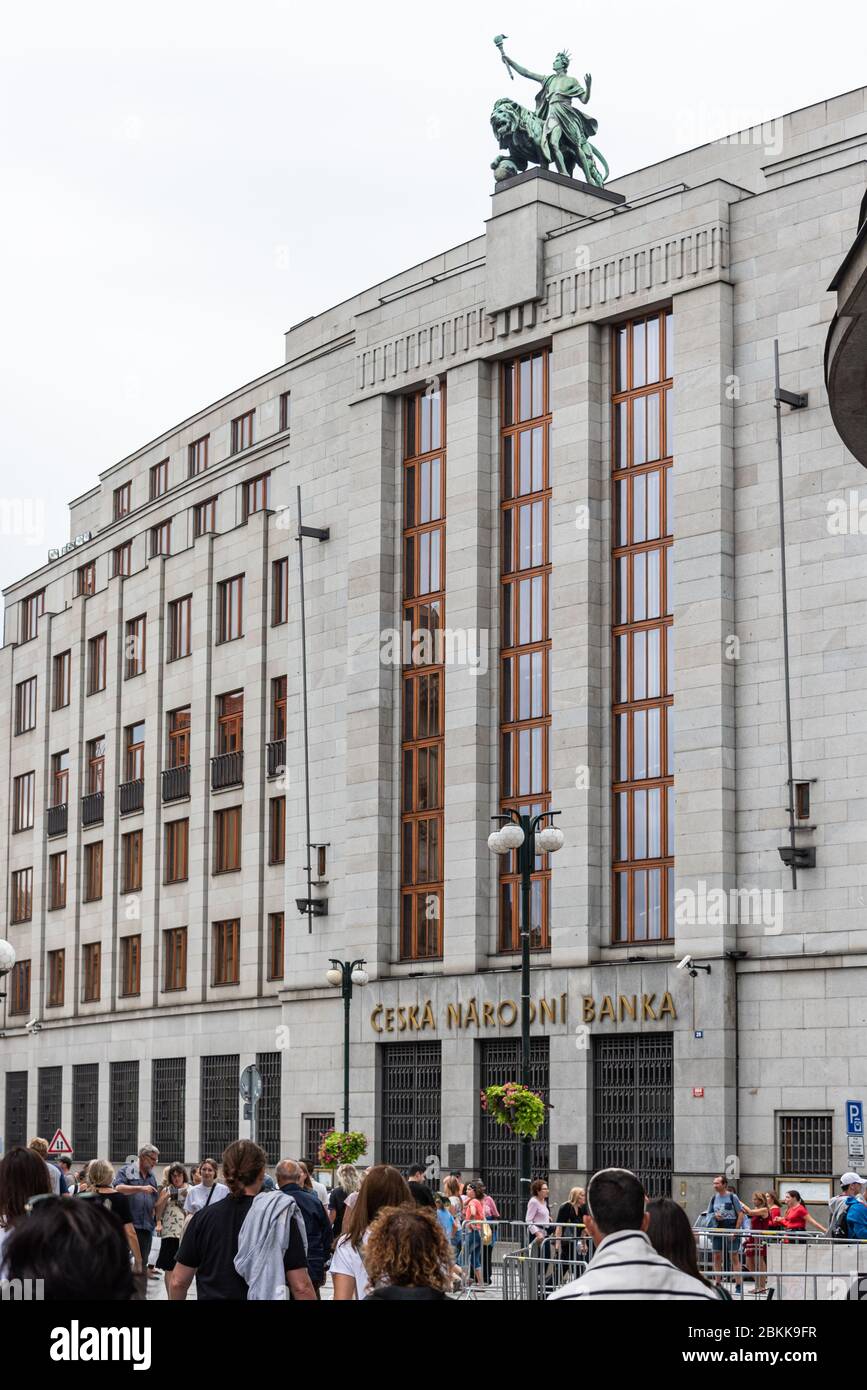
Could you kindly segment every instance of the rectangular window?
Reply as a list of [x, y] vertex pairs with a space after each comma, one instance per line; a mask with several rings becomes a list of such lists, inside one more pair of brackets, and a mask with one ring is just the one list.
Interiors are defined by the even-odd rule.
[[131, 482], [127, 482], [114, 490], [113, 495], [113, 520], [118, 521], [130, 513], [131, 509]]
[[68, 804], [69, 768], [69, 751], [65, 750], [52, 756], [51, 766], [50, 805], [53, 808]]
[[287, 704], [287, 676], [280, 676], [272, 680], [272, 741], [279, 741], [286, 737], [287, 722], [286, 718]]
[[[412, 632], [411, 652], [405, 653], [402, 677], [401, 886], [400, 959], [405, 960], [441, 958], [443, 949], [443, 817], [444, 723], [443, 694], [445, 674], [440, 640], [445, 622], [445, 394], [419, 392], [405, 399], [403, 427], [403, 529], [402, 614], [404, 629]], [[426, 641], [416, 641], [418, 633], [424, 633]]]
[[21, 607], [21, 640], [22, 644], [36, 637], [38, 632], [38, 620], [44, 614], [45, 596], [45, 590], [43, 589], [23, 600]]
[[13, 833], [33, 828], [35, 812], [35, 770], [15, 777], [13, 785]]
[[240, 638], [243, 634], [243, 598], [244, 576], [240, 575], [218, 583], [218, 616], [217, 639], [219, 644]]
[[240, 923], [238, 919], [214, 923], [213, 962], [213, 982], [214, 986], [230, 985], [239, 983], [239, 947]]
[[139, 1061], [134, 1061], [110, 1062], [109, 1077], [109, 1143], [108, 1160], [114, 1164], [122, 1163], [127, 1155], [135, 1153], [139, 1139], [138, 1101], [139, 1097]]
[[47, 957], [48, 990], [47, 997], [47, 1007], [62, 1007], [64, 1003], [65, 985], [65, 950], [61, 949], [48, 952]]
[[245, 519], [254, 513], [269, 509], [270, 504], [270, 471], [244, 483], [244, 515]]
[[76, 569], [74, 592], [75, 596], [88, 595], [95, 593], [96, 585], [96, 571], [95, 562], [92, 561]]
[[242, 690], [218, 696], [217, 708], [218, 712], [217, 749], [219, 755], [243, 750], [243, 725], [244, 695]]
[[31, 867], [12, 872], [11, 879], [11, 923], [16, 924], [32, 920], [33, 891], [33, 871]]
[[87, 794], [91, 795], [103, 792], [105, 788], [105, 735], [88, 741], [86, 746], [87, 758], [86, 776], [87, 780]]
[[150, 467], [149, 476], [150, 483], [149, 492], [150, 500], [155, 500], [165, 494], [168, 490], [168, 478], [169, 460], [166, 459]]
[[91, 902], [101, 900], [103, 893], [103, 842], [94, 842], [84, 845], [84, 902]]
[[208, 454], [209, 436], [205, 436], [190, 444], [188, 450], [188, 473], [190, 477], [196, 476], [206, 470], [208, 466]]
[[169, 743], [168, 754], [168, 765], [170, 769], [186, 767], [190, 766], [190, 718], [191, 714], [190, 705], [173, 711], [169, 713], [168, 734]]
[[269, 864], [281, 864], [285, 862], [286, 817], [286, 797], [277, 797], [271, 799], [269, 805]]
[[[10, 978], [10, 998], [9, 1009], [11, 1015], [29, 1014], [30, 1009], [31, 985], [31, 963], [29, 959], [18, 961], [13, 967]], [[10, 1138], [7, 1134], [7, 1143]]]
[[254, 441], [254, 421], [255, 411], [250, 411], [232, 420], [232, 453], [234, 454], [251, 447]]
[[145, 736], [146, 726], [145, 721], [125, 727], [125, 749], [124, 776], [126, 782], [140, 781], [144, 779]]
[[217, 499], [214, 497], [194, 505], [193, 513], [194, 540], [205, 534], [216, 532], [216, 509]]
[[49, 910], [65, 909], [67, 897], [67, 852], [63, 852], [49, 856]]
[[132, 574], [132, 541], [127, 541], [114, 548], [111, 552], [111, 578], [122, 576], [127, 577]]
[[221, 810], [214, 813], [214, 874], [236, 871], [241, 868], [241, 834], [242, 808], [238, 806]]
[[142, 890], [142, 868], [143, 834], [142, 830], [137, 830], [121, 836], [121, 893], [136, 893]]
[[187, 955], [187, 927], [168, 929], [163, 932], [164, 951], [163, 956], [163, 992], [186, 990]]
[[[550, 806], [549, 744], [551, 720], [550, 685], [551, 648], [549, 618], [551, 562], [550, 547], [551, 478], [549, 457], [551, 420], [549, 397], [549, 353], [543, 350], [502, 364], [500, 383], [500, 501], [501, 600], [500, 637], [500, 810], [538, 816]], [[521, 884], [517, 853], [500, 858], [498, 951], [513, 953], [520, 948]], [[534, 860], [530, 904], [530, 943], [533, 950], [549, 949], [550, 870], [546, 856]]]
[[612, 333], [612, 363], [615, 388], [612, 399], [613, 585], [612, 662], [612, 839], [612, 939], [615, 944], [658, 942], [674, 937], [674, 791], [673, 596], [671, 585], [673, 550], [673, 460], [671, 456], [672, 312], [664, 311], [616, 327]]
[[168, 605], [169, 615], [169, 662], [191, 655], [191, 611], [192, 597], [189, 595], [172, 602]]
[[107, 633], [102, 633], [88, 640], [88, 668], [87, 691], [88, 695], [106, 690], [107, 668]]
[[141, 935], [135, 935], [121, 939], [121, 987], [120, 992], [122, 997], [138, 996], [141, 992]]
[[268, 918], [267, 977], [269, 981], [284, 979], [284, 912], [270, 913]]
[[142, 615], [126, 622], [125, 631], [125, 679], [132, 679], [144, 673], [146, 668], [146, 616]]
[[286, 623], [288, 619], [288, 585], [289, 563], [288, 558], [281, 558], [272, 563], [272, 626], [280, 625]]
[[101, 943], [86, 944], [83, 948], [83, 1002], [87, 1003], [100, 1001], [101, 993]]
[[52, 707], [56, 710], [69, 706], [70, 701], [71, 679], [71, 651], [66, 651], [57, 655], [53, 658]]
[[150, 528], [150, 558], [162, 555], [167, 556], [171, 554], [171, 521], [170, 519]]
[[32, 677], [16, 685], [15, 692], [15, 731], [16, 735], [24, 733], [34, 729], [36, 725], [37, 703], [37, 677]]
[[833, 1118], [829, 1115], [779, 1115], [779, 1173], [785, 1177], [802, 1178], [829, 1178], [833, 1172]]
[[291, 426], [291, 392], [286, 391], [280, 395], [280, 428], [281, 432], [289, 430]]
[[188, 859], [189, 819], [183, 819], [167, 823], [165, 829], [165, 882], [168, 884], [186, 881], [188, 877]]

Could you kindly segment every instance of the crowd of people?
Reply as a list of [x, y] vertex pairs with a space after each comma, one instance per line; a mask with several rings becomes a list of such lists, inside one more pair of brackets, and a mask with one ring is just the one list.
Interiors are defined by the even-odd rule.
[[[0, 1278], [43, 1281], [45, 1299], [122, 1300], [147, 1297], [147, 1281], [163, 1279], [168, 1300], [185, 1300], [194, 1284], [198, 1301], [307, 1301], [319, 1299], [328, 1279], [333, 1301], [439, 1301], [492, 1282], [494, 1249], [501, 1232], [527, 1259], [537, 1299], [730, 1299], [726, 1283], [742, 1278], [741, 1253], [759, 1294], [766, 1280], [766, 1232], [802, 1233], [809, 1223], [824, 1232], [793, 1189], [779, 1204], [773, 1192], [755, 1192], [748, 1207], [720, 1176], [699, 1226], [710, 1242], [714, 1265], [704, 1274], [699, 1265], [700, 1238], [681, 1206], [668, 1198], [649, 1199], [636, 1175], [621, 1169], [596, 1173], [586, 1189], [575, 1186], [553, 1215], [547, 1182], [534, 1180], [523, 1223], [503, 1223], [497, 1204], [480, 1180], [452, 1172], [435, 1191], [420, 1165], [403, 1174], [388, 1164], [338, 1166], [331, 1191], [315, 1177], [312, 1163], [284, 1158], [269, 1177], [265, 1152], [251, 1140], [234, 1141], [217, 1160], [208, 1156], [192, 1169], [174, 1161], [157, 1176], [159, 1152], [149, 1143], [117, 1171], [102, 1158], [75, 1172], [69, 1159], [50, 1160], [44, 1139], [34, 1139], [28, 1147], [13, 1147], [0, 1161]], [[831, 1205], [829, 1233], [848, 1240], [867, 1239], [867, 1183], [852, 1171], [843, 1175], [840, 1195]]]

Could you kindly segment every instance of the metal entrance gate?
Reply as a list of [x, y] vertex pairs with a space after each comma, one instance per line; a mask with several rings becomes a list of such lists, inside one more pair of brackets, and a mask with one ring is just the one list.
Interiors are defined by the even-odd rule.
[[594, 1039], [594, 1172], [611, 1167], [630, 1169], [639, 1177], [651, 1197], [670, 1196], [673, 1172], [673, 1034], [635, 1035]]
[[[486, 1113], [481, 1112], [481, 1149], [480, 1174], [488, 1192], [493, 1197], [504, 1220], [523, 1221], [526, 1210], [526, 1198], [522, 1201], [519, 1191], [519, 1140], [511, 1131], [499, 1125]], [[485, 1041], [481, 1045], [481, 1089], [520, 1080], [521, 1045], [519, 1039]], [[547, 1103], [549, 1097], [549, 1038], [533, 1037], [530, 1041], [530, 1088], [539, 1093]], [[547, 1119], [532, 1147], [531, 1178], [549, 1178], [549, 1128]]]
[[403, 1174], [414, 1163], [425, 1165], [428, 1157], [441, 1154], [441, 1046], [438, 1041], [402, 1044], [383, 1044], [381, 1048], [382, 1140], [382, 1162], [396, 1166]]

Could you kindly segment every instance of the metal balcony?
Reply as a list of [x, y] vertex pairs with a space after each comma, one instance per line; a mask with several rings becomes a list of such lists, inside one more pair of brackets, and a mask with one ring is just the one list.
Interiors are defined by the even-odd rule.
[[286, 740], [284, 738], [267, 743], [267, 777], [275, 777], [285, 770], [286, 747]]
[[102, 791], [98, 791], [81, 797], [81, 824], [84, 828], [103, 823], [104, 817], [104, 795]]
[[144, 780], [135, 780], [120, 785], [119, 792], [119, 809], [121, 815], [142, 811], [144, 800]]
[[216, 756], [211, 759], [211, 784], [213, 792], [243, 784], [243, 751], [237, 751]]
[[190, 792], [190, 764], [163, 770], [162, 775], [162, 802], [167, 803], [189, 798]]
[[47, 814], [47, 836], [51, 838], [67, 834], [68, 822], [68, 803], [63, 804], [49, 808]]

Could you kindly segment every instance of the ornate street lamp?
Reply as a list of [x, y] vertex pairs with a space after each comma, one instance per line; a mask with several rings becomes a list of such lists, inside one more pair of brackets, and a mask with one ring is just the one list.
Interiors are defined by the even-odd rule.
[[[14, 949], [9, 942], [0, 939], [0, 984], [1, 986], [6, 976], [11, 973], [16, 961], [16, 954]], [[0, 999], [6, 999], [5, 993], [0, 993]]]
[[350, 1036], [350, 1009], [354, 985], [363, 986], [369, 982], [369, 976], [364, 968], [366, 961], [362, 959], [349, 962], [344, 962], [331, 958], [330, 963], [332, 968], [326, 974], [326, 981], [335, 988], [341, 988], [344, 1005], [344, 1093], [343, 1126], [344, 1133], [349, 1131], [349, 1058]]
[[[517, 851], [521, 885], [521, 1056], [520, 1082], [523, 1087], [530, 1087], [530, 911], [532, 875], [537, 855], [557, 853], [565, 844], [565, 835], [552, 824], [546, 824], [562, 813], [552, 811], [531, 815], [511, 809], [505, 813], [492, 819], [501, 823], [501, 828], [489, 837], [488, 846], [495, 855], [502, 856]], [[529, 1202], [531, 1180], [532, 1146], [530, 1139], [521, 1136], [519, 1148], [519, 1196]]]

